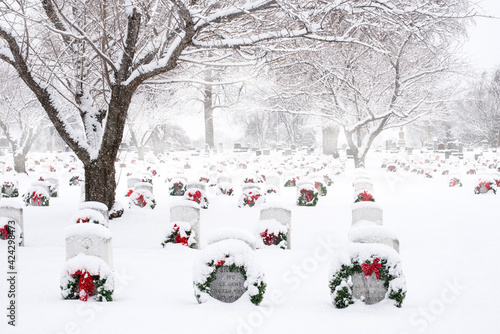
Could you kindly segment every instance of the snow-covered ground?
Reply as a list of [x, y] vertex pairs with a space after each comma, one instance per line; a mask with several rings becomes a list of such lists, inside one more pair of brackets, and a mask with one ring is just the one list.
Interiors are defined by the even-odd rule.
[[[113, 238], [114, 271], [117, 278], [114, 301], [109, 303], [70, 301], [61, 299], [59, 282], [65, 262], [65, 231], [80, 202], [80, 188], [68, 186], [69, 175], [66, 171], [59, 173], [60, 185], [59, 197], [51, 199], [50, 207], [28, 207], [24, 210], [26, 246], [18, 250], [18, 299], [17, 328], [7, 327], [7, 287], [6, 274], [1, 274], [0, 287], [0, 333], [246, 333], [448, 333], [498, 333], [497, 316], [500, 312], [499, 287], [500, 196], [473, 194], [475, 175], [462, 175], [463, 188], [448, 188], [449, 177], [436, 174], [432, 179], [409, 173], [389, 173], [380, 167], [380, 156], [375, 155], [370, 158], [367, 169], [374, 181], [374, 197], [384, 210], [384, 225], [396, 231], [400, 239], [400, 251], [408, 292], [402, 308], [398, 309], [388, 302], [367, 306], [359, 302], [345, 309], [337, 309], [332, 305], [328, 283], [328, 271], [332, 259], [346, 243], [351, 221], [351, 204], [353, 200], [353, 161], [348, 159], [345, 173], [335, 177], [326, 197], [320, 197], [317, 207], [299, 207], [295, 205], [295, 188], [282, 188], [282, 200], [292, 208], [292, 250], [269, 249], [256, 251], [257, 260], [264, 270], [268, 285], [264, 300], [260, 306], [251, 305], [247, 297], [229, 305], [215, 300], [198, 305], [193, 293], [193, 264], [202, 251], [176, 245], [161, 248], [169, 223], [169, 204], [176, 199], [169, 197], [165, 180], [166, 166], [160, 168], [158, 177], [154, 178], [154, 190], [157, 206], [154, 210], [129, 209], [124, 196], [126, 175], [121, 174], [118, 195], [127, 208], [122, 218], [109, 222]], [[238, 208], [237, 203], [241, 190], [234, 197], [217, 196], [209, 191], [210, 208], [201, 212], [202, 237], [215, 230], [227, 227], [244, 229], [253, 232], [259, 217], [259, 208]], [[185, 173], [193, 173], [202, 165], [200, 158], [194, 156], [190, 161], [194, 167]], [[20, 179], [21, 194], [26, 190], [32, 180], [33, 176]], [[6, 247], [1, 246], [0, 261], [6, 272], [7, 262]], [[243, 177], [245, 170], [238, 170], [236, 177]]]

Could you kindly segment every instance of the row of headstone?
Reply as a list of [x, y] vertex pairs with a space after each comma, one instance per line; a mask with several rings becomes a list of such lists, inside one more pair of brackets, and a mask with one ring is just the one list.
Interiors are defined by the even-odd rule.
[[[201, 249], [201, 237], [200, 206], [195, 202], [181, 200], [172, 204], [170, 208], [170, 223], [166, 232], [165, 240], [161, 243], [164, 248], [168, 243], [177, 244], [181, 244], [196, 249]], [[261, 209], [259, 222], [257, 224], [257, 229], [256, 233], [259, 237], [259, 242], [256, 241], [251, 247], [254, 248], [260, 248], [268, 246], [272, 246], [284, 249], [291, 249], [291, 210], [285, 206], [277, 204], [267, 205]]]
[[97, 202], [82, 202], [72, 219], [71, 225], [66, 228], [65, 240], [66, 250], [66, 261], [60, 283], [61, 292], [63, 299], [78, 299], [85, 302], [91, 297], [98, 301], [111, 301], [114, 289], [114, 278], [112, 272], [113, 265], [112, 246], [112, 234], [108, 227], [109, 223], [108, 208], [104, 204]]
[[373, 194], [373, 183], [369, 175], [363, 169], [357, 169], [355, 175], [353, 183], [354, 191], [354, 202], [352, 206], [352, 223], [349, 233], [349, 243], [340, 258], [333, 263], [330, 276], [330, 285], [332, 301], [336, 308], [345, 308], [359, 299], [367, 305], [375, 304], [386, 299], [392, 299], [395, 306], [400, 307], [406, 294], [406, 286], [401, 268], [401, 261], [399, 255], [399, 241], [395, 232], [383, 226], [383, 210], [375, 201]]

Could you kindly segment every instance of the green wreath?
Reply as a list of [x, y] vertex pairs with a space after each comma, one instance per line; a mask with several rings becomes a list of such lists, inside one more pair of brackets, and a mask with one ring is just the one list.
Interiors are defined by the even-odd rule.
[[172, 183], [169, 189], [169, 192], [170, 196], [184, 196], [186, 189], [186, 185], [184, 185], [181, 181], [177, 181], [177, 182]]
[[316, 205], [318, 201], [318, 191], [314, 191], [317, 189], [307, 189], [303, 188], [299, 191], [299, 195], [297, 199], [297, 205], [302, 206], [316, 206]]
[[[100, 302], [105, 301], [112, 301], [112, 295], [115, 289], [105, 289], [109, 278], [100, 278], [100, 276], [93, 276], [93, 283], [95, 288], [93, 296], [95, 297], [95, 300]], [[68, 275], [66, 283], [60, 286], [62, 297], [66, 300], [70, 300], [79, 299], [78, 283], [80, 279], [80, 275]]]
[[[362, 267], [358, 260], [354, 259], [351, 259], [351, 265], [342, 264], [341, 268], [333, 274], [332, 278], [329, 283], [333, 303], [336, 308], [345, 308], [354, 303], [353, 299], [352, 290], [350, 285], [351, 277], [355, 274], [359, 274], [363, 273]], [[388, 298], [394, 300], [396, 307], [400, 308], [406, 296], [406, 289], [393, 287], [391, 283], [394, 279], [402, 277], [402, 272], [387, 265], [387, 259], [380, 259], [381, 268], [379, 269], [380, 275], [380, 279], [384, 281], [384, 286], [388, 291]], [[371, 264], [370, 259], [362, 263]], [[377, 256], [371, 256], [372, 262]], [[391, 272], [395, 272], [399, 275], [392, 275]]]
[[[19, 192], [17, 187], [11, 182], [6, 182], [2, 185], [1, 192], [1, 197], [8, 198], [13, 197], [17, 197], [19, 196]], [[10, 194], [7, 194], [7, 192], [6, 188], [12, 188], [12, 190]]]

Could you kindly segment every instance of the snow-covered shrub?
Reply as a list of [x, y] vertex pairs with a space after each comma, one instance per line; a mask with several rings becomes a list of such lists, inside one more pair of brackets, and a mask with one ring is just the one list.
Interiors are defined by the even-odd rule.
[[[384, 299], [392, 299], [396, 307], [401, 307], [406, 294], [406, 282], [401, 267], [401, 261], [398, 253], [392, 248], [386, 245], [350, 243], [346, 250], [337, 256], [334, 260], [331, 267], [329, 277], [329, 285], [332, 301], [336, 308], [345, 308], [354, 303], [354, 290], [353, 275], [362, 275], [362, 280], [381, 280], [385, 289], [387, 290]], [[361, 296], [360, 300], [364, 301], [364, 296]]]
[[278, 247], [282, 249], [287, 249], [287, 237], [288, 227], [285, 225], [274, 219], [268, 219], [266, 220], [260, 220], [257, 227], [258, 234], [259, 234], [262, 246], [271, 246]]
[[191, 223], [178, 221], [171, 223], [172, 225], [169, 230], [165, 241], [160, 244], [164, 247], [169, 243], [178, 244], [178, 243], [191, 248], [194, 248], [197, 244], [195, 232], [192, 228]]
[[102, 226], [108, 227], [108, 222], [102, 214], [102, 213], [92, 209], [81, 209], [74, 215], [72, 220], [78, 224], [81, 223], [90, 223], [104, 225]]
[[156, 205], [156, 202], [153, 195], [149, 190], [145, 189], [137, 189], [133, 191], [133, 192], [129, 197], [129, 208], [135, 207], [140, 208], [149, 208], [154, 209]]
[[207, 302], [211, 295], [210, 284], [216, 280], [217, 269], [224, 267], [228, 271], [241, 274], [244, 280], [244, 288], [246, 291], [243, 295], [247, 295], [253, 304], [258, 305], [262, 302], [267, 285], [265, 281], [264, 274], [255, 261], [255, 254], [244, 242], [237, 240], [222, 240], [222, 241], [209, 245], [203, 252], [194, 266], [193, 271], [194, 278], [193, 283], [196, 298], [199, 303]]
[[253, 207], [257, 205], [261, 204], [265, 202], [265, 197], [261, 194], [259, 189], [257, 188], [253, 188], [245, 190], [244, 190], [242, 194], [239, 199], [239, 204], [237, 205], [241, 208], [242, 207]]
[[81, 253], [66, 262], [63, 274], [61, 278], [60, 285], [61, 292], [64, 299], [79, 299], [86, 302], [90, 296], [94, 296], [95, 300], [100, 301], [112, 301], [112, 295], [114, 291], [115, 282], [111, 270], [104, 260], [96, 256], [86, 255]]
[[38, 186], [31, 186], [28, 190], [23, 196], [23, 202], [24, 200], [26, 206], [49, 206], [49, 201], [50, 197], [49, 193], [44, 187]]
[[195, 202], [200, 205], [200, 207], [204, 209], [208, 209], [209, 202], [206, 194], [204, 190], [203, 189], [195, 188], [191, 188], [187, 190], [186, 191], [184, 195], [184, 199], [189, 200]]
[[302, 206], [316, 206], [316, 205], [318, 201], [318, 190], [311, 184], [303, 184], [299, 187], [297, 187], [297, 205]]

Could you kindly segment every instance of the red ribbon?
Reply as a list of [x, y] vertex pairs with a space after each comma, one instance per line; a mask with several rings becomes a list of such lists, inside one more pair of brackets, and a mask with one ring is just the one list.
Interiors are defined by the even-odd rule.
[[215, 264], [213, 265], [216, 267], [220, 267], [224, 265], [225, 261], [226, 260], [221, 260], [219, 261]]
[[202, 195], [200, 191], [197, 191], [193, 194], [189, 192], [188, 195], [188, 196], [193, 198], [192, 200], [199, 204], [201, 203], [201, 197]]
[[142, 194], [137, 198], [137, 202], [142, 205], [139, 206], [144, 207], [145, 207], [147, 203], [146, 202], [144, 199], [144, 196]]
[[268, 230], [267, 228], [264, 232], [260, 233], [261, 237], [262, 237], [265, 244], [268, 245], [274, 245], [277, 239], [277, 238], [273, 233], [267, 234]]
[[41, 206], [40, 199], [41, 198], [40, 194], [38, 194], [35, 192], [37, 191], [33, 192], [32, 197], [33, 204], [38, 204], [36, 205]]
[[0, 238], [3, 240], [7, 240], [8, 238], [9, 230], [8, 225], [5, 225], [4, 228], [0, 228]]
[[374, 197], [370, 194], [366, 192], [368, 191], [364, 191], [363, 193], [360, 193], [361, 199], [361, 201], [371, 201], [373, 198]]
[[129, 189], [128, 193], [127, 193], [126, 197], [130, 197], [130, 195], [135, 191], [133, 189]]
[[313, 195], [311, 191], [304, 189], [303, 188], [300, 192], [302, 195], [303, 193], [307, 202], [311, 202], [313, 199]]
[[381, 278], [380, 277], [380, 270], [379, 270], [381, 267], [380, 259], [379, 258], [375, 258], [372, 264], [368, 263], [365, 263], [361, 264], [361, 268], [365, 274], [366, 275], [363, 276], [368, 277], [370, 276], [372, 272], [375, 273], [377, 279]]
[[87, 223], [89, 222], [89, 218], [88, 217], [86, 218], [79, 218], [77, 219], [77, 223]]
[[179, 225], [178, 227], [175, 223], [173, 229], [173, 230], [177, 232], [175, 240], [175, 243], [180, 243], [185, 246], [189, 246], [188, 242], [188, 238], [186, 237], [181, 237], [181, 236], [179, 232]]
[[79, 289], [79, 299], [82, 301], [87, 301], [88, 297], [91, 296], [94, 290], [93, 276], [88, 272], [85, 270], [79, 270], [74, 273], [69, 275], [80, 275], [79, 282], [78, 291]]

